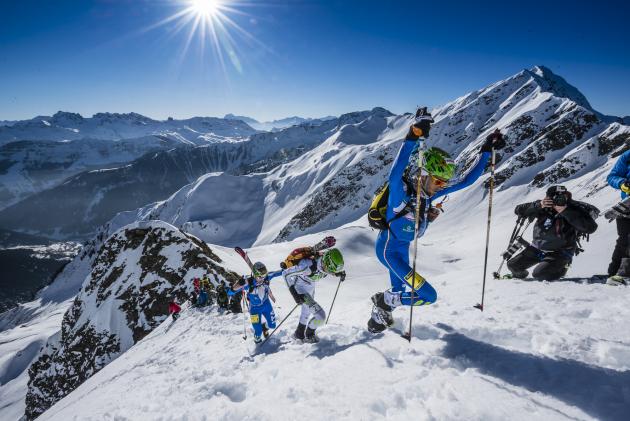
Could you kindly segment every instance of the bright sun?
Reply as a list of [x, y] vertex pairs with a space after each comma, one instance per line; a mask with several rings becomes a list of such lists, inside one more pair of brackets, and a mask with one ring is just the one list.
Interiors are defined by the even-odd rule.
[[221, 10], [221, 5], [219, 0], [190, 0], [190, 6], [193, 11], [200, 16], [205, 17], [213, 17]]
[[250, 17], [249, 22], [255, 22], [254, 18], [239, 9], [250, 4], [248, 0], [170, 0], [178, 6], [179, 11], [152, 25], [147, 30], [163, 26], [167, 26], [173, 35], [182, 31], [186, 33], [180, 56], [180, 63], [195, 40], [202, 54], [207, 46], [211, 47], [215, 57], [226, 74], [226, 62], [230, 63], [240, 74], [243, 70], [239, 56], [239, 40], [250, 46], [255, 45], [258, 50], [263, 49], [267, 50], [266, 46], [250, 34], [235, 21], [230, 15], [238, 15], [241, 19]]

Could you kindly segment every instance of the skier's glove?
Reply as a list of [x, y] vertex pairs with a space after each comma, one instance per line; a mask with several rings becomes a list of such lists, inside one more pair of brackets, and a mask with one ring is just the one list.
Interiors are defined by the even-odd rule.
[[304, 299], [303, 295], [299, 294], [296, 290], [294, 285], [293, 285], [289, 287], [289, 290], [294, 299], [297, 304], [302, 304], [304, 303]]
[[241, 278], [237, 281], [237, 285], [241, 286], [241, 287], [245, 286], [247, 282], [246, 282], [245, 278]]
[[481, 148], [481, 152], [491, 152], [494, 147], [495, 150], [499, 150], [505, 147], [506, 145], [503, 135], [497, 128], [494, 132], [488, 135], [484, 143]]
[[343, 271], [336, 274], [340, 279], [340, 283], [341, 282], [345, 281], [346, 277], [346, 275], [345, 271]]
[[607, 219], [609, 223], [617, 219], [617, 212], [616, 212], [612, 209], [611, 209], [604, 213], [605, 220], [606, 219]]
[[336, 239], [332, 236], [328, 236], [323, 239], [323, 242], [327, 248], [333, 247], [336, 243]]
[[630, 184], [628, 181], [624, 181], [621, 185], [620, 187], [621, 191], [627, 194], [630, 194]]
[[427, 112], [426, 107], [417, 109], [414, 124], [410, 128], [405, 140], [417, 140], [421, 137], [425, 138], [429, 136], [431, 125], [434, 121], [430, 113]]

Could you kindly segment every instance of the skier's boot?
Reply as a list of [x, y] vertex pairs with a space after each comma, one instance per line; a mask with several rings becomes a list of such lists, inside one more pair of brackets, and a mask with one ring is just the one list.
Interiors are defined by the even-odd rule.
[[315, 333], [315, 329], [311, 329], [310, 327], [306, 329], [305, 334], [304, 342], [311, 343], [315, 343], [319, 342], [319, 338], [318, 337]]
[[608, 278], [606, 282], [607, 285], [618, 286], [626, 286], [630, 285], [630, 278], [619, 275], [615, 275], [608, 277]]
[[270, 333], [269, 334], [269, 329], [265, 323], [263, 323], [262, 326], [263, 331], [263, 335], [266, 339], [268, 337]]
[[306, 325], [299, 323], [297, 328], [293, 335], [293, 338], [300, 340], [304, 340], [305, 338], [305, 333]]
[[373, 295], [371, 299], [374, 305], [373, 306], [371, 317], [368, 323], [368, 330], [372, 333], [378, 333], [383, 331], [392, 325], [394, 321], [393, 319], [392, 312], [393, 308], [385, 303], [384, 294], [382, 291]]
[[618, 286], [623, 285], [625, 286], [630, 285], [630, 258], [622, 258], [621, 263], [616, 275], [611, 276], [608, 278], [606, 283], [609, 285]]
[[262, 342], [262, 340], [261, 336], [257, 335], [255, 335], [254, 337], [254, 341], [257, 345], [258, 344]]

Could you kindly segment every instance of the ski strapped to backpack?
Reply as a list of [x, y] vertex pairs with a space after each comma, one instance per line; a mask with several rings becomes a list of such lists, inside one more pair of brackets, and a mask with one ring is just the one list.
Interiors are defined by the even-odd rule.
[[336, 242], [335, 238], [331, 236], [328, 236], [313, 246], [302, 247], [294, 249], [280, 265], [283, 270], [291, 267], [296, 265], [303, 259], [314, 259], [319, 256], [320, 251], [334, 246]]

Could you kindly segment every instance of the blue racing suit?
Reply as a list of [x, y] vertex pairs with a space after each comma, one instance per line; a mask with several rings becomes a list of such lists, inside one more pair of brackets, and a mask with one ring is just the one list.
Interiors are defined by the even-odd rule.
[[[627, 264], [624, 264], [622, 270], [622, 261], [626, 261], [630, 256], [630, 219], [626, 218], [616, 218], [617, 232], [618, 236], [608, 269], [609, 276], [613, 276], [619, 274], [628, 274]], [[626, 151], [618, 159], [607, 177], [608, 184], [612, 187], [620, 190], [623, 183], [627, 184], [627, 180], [630, 180], [630, 151]], [[621, 191], [621, 198], [625, 200], [628, 196], [625, 192]]]
[[[621, 184], [630, 179], [630, 151], [627, 151], [620, 156], [607, 177], [607, 181], [610, 186], [616, 189], [621, 189]], [[621, 198], [625, 199], [627, 196], [626, 192], [621, 192]]]
[[[414, 198], [403, 178], [404, 171], [413, 152], [418, 146], [418, 142], [405, 140], [392, 167], [389, 177], [389, 193], [386, 217], [389, 222], [389, 229], [380, 231], [376, 243], [376, 253], [379, 260], [390, 272], [391, 289], [385, 292], [385, 301], [389, 306], [394, 307], [401, 305], [411, 305], [411, 291], [405, 292], [405, 286], [413, 287], [415, 291], [413, 295], [413, 305], [431, 304], [436, 301], [437, 294], [434, 288], [421, 276], [417, 273], [413, 277], [409, 259], [409, 244], [414, 240], [415, 226]], [[469, 186], [475, 182], [482, 174], [491, 156], [491, 152], [483, 152], [479, 160], [467, 174], [458, 182], [438, 192], [431, 197], [422, 197], [420, 203], [420, 226], [418, 232], [419, 237], [423, 236], [429, 224], [427, 214], [433, 200]]]
[[243, 291], [247, 291], [247, 297], [250, 304], [250, 318], [255, 336], [260, 337], [263, 332], [263, 324], [262, 317], [264, 316], [267, 327], [272, 329], [276, 327], [276, 320], [269, 294], [270, 289], [269, 284], [270, 280], [282, 274], [282, 271], [268, 273], [263, 280], [260, 281], [253, 277], [248, 278], [246, 285], [236, 290], [228, 290], [228, 295], [234, 295]]

